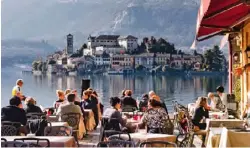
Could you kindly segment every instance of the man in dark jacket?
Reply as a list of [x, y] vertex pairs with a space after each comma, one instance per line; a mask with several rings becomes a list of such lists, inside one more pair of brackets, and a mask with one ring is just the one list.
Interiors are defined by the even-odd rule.
[[9, 104], [11, 105], [2, 108], [1, 111], [1, 121], [20, 122], [18, 123], [21, 123], [22, 125], [26, 125], [27, 121], [26, 114], [23, 108], [20, 98], [16, 96], [14, 96], [14, 97], [10, 99]]
[[137, 103], [135, 99], [131, 97], [132, 95], [132, 91], [130, 90], [126, 90], [125, 92], [125, 96], [122, 100], [122, 109], [129, 107], [134, 108], [137, 110], [138, 110]]
[[31, 97], [27, 97], [25, 101], [25, 102], [27, 106], [27, 108], [25, 110], [26, 113], [42, 113], [42, 111], [40, 107], [36, 106], [36, 102], [35, 99], [34, 99]]

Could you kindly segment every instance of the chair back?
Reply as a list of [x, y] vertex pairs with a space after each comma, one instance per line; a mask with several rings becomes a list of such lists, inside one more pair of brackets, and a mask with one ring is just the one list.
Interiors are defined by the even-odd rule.
[[29, 144], [23, 142], [13, 141], [9, 141], [5, 140], [7, 141], [2, 141], [1, 143], [1, 147], [29, 147]]
[[[112, 140], [124, 140], [131, 141], [131, 137], [129, 133], [125, 132], [110, 130], [106, 130], [105, 132], [104, 130], [104, 135], [109, 141]], [[127, 135], [123, 137], [121, 137], [122, 133], [123, 135]]]
[[144, 142], [140, 143], [139, 147], [146, 147], [144, 146], [149, 147], [171, 147], [169, 146], [173, 147], [177, 147], [177, 144], [171, 142], [163, 141], [146, 141], [148, 142]]
[[[178, 147], [193, 147], [194, 132], [192, 131], [188, 133], [186, 133], [183, 135], [184, 134], [179, 134], [176, 139], [177, 141], [176, 142]], [[180, 136], [184, 136], [184, 138], [182, 140], [178, 141], [178, 140]]]
[[21, 127], [21, 123], [17, 122], [2, 121], [1, 126], [1, 136], [15, 136], [19, 134], [19, 128]]
[[46, 118], [46, 114], [42, 113], [27, 113], [26, 116], [28, 120], [37, 119], [39, 119]]
[[79, 129], [79, 125], [81, 114], [79, 113], [66, 113], [68, 114], [63, 114], [61, 117], [62, 121], [67, 122], [69, 125], [70, 126], [74, 129], [72, 130], [77, 130]]
[[103, 141], [105, 136], [105, 131], [109, 130], [110, 131], [121, 131], [119, 124], [119, 123], [118, 119], [114, 118], [104, 117], [102, 117], [101, 124], [100, 133], [100, 137], [99, 141]]
[[135, 143], [132, 141], [118, 140], [110, 140], [112, 141], [107, 141], [99, 142], [97, 145], [97, 147], [135, 147]]
[[13, 140], [16, 141], [21, 141], [25, 143], [28, 143], [29, 147], [50, 147], [50, 141], [48, 139], [44, 138], [17, 138]]
[[49, 126], [45, 128], [44, 132], [44, 136], [72, 136], [72, 127], [66, 126], [52, 126], [54, 127]]

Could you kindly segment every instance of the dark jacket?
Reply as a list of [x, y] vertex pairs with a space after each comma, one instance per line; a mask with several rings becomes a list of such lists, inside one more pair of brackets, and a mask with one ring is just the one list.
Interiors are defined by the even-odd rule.
[[96, 128], [99, 122], [98, 112], [98, 108], [97, 106], [98, 102], [97, 98], [96, 98], [92, 96], [91, 97], [90, 99], [85, 99], [87, 100], [81, 101], [80, 105], [81, 103], [81, 108], [84, 112], [84, 109], [91, 109], [93, 112], [96, 124]]
[[202, 117], [209, 118], [209, 111], [203, 107], [198, 107], [200, 108], [196, 108], [194, 115], [192, 119], [193, 124], [195, 125], [199, 125], [200, 121], [204, 118]]
[[1, 121], [19, 122], [20, 123], [23, 125], [26, 125], [27, 121], [26, 113], [25, 113], [24, 109], [19, 108], [16, 106], [6, 106], [8, 107], [3, 107], [1, 110]]
[[42, 111], [40, 107], [30, 104], [28, 104], [26, 109], [25, 110], [26, 113], [42, 113]]
[[146, 111], [144, 110], [148, 108], [148, 99], [144, 99], [140, 101], [139, 106], [139, 110], [142, 111]]
[[136, 100], [130, 96], [127, 96], [123, 98], [122, 101], [122, 108], [125, 107], [133, 107], [137, 109], [138, 109]]

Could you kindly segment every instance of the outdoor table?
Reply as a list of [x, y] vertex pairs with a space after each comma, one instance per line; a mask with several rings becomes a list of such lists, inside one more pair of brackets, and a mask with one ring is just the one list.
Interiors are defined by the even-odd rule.
[[[219, 148], [236, 147], [250, 147], [250, 140], [249, 142], [250, 136], [250, 132], [244, 132], [246, 131], [241, 132], [229, 130], [225, 128], [223, 128], [221, 134], [220, 142], [219, 147]], [[250, 130], [249, 128], [248, 131]]]
[[94, 130], [96, 124], [95, 121], [93, 111], [90, 109], [84, 109], [85, 115], [86, 129], [87, 131], [91, 131]]
[[[50, 142], [50, 147], [76, 147], [76, 145], [75, 140], [73, 136], [36, 136], [33, 138], [37, 138], [48, 139]], [[4, 138], [8, 141], [14, 141], [14, 139], [21, 138], [29, 138], [26, 136], [2, 136], [2, 138]], [[42, 142], [38, 142], [40, 143], [38, 144], [43, 146], [45, 143], [41, 141]]]
[[67, 122], [51, 122], [51, 126], [53, 127], [54, 126], [69, 126]]
[[206, 119], [207, 127], [208, 130], [211, 127], [221, 127], [221, 126], [229, 128], [237, 128], [242, 127], [243, 123], [243, 120], [237, 119]]
[[[86, 135], [86, 130], [83, 120], [80, 120], [79, 125], [79, 129], [78, 136], [80, 140], [82, 138], [85, 133]], [[56, 122], [51, 122], [51, 125], [53, 129], [53, 126], [69, 126], [67, 122], [54, 121]], [[53, 115], [52, 118], [49, 119], [54, 119], [54, 117]], [[50, 115], [49, 117], [51, 117]]]
[[209, 118], [214, 119], [212, 118], [219, 119], [227, 119], [228, 117], [228, 115], [224, 112], [219, 112], [209, 111]]
[[206, 140], [206, 147], [209, 148], [218, 147], [220, 142], [220, 137], [222, 130], [222, 128], [209, 128], [209, 130]]
[[[135, 143], [138, 146], [141, 142], [154, 141], [165, 141], [175, 143], [176, 139], [176, 135], [160, 134], [146, 133], [146, 132], [145, 128], [142, 133], [142, 130], [141, 130], [137, 133], [132, 133], [130, 134], [131, 138]], [[121, 138], [125, 139], [129, 137], [125, 134], [120, 134]]]

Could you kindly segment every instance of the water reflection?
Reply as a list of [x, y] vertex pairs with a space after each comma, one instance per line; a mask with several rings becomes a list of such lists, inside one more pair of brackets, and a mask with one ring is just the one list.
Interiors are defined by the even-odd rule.
[[[141, 76], [121, 76], [117, 75], [111, 76], [107, 75], [83, 76], [76, 77], [72, 76], [57, 76], [53, 75], [45, 76], [21, 75], [21, 79], [24, 79], [25, 84], [23, 89], [24, 93], [28, 95], [33, 96], [38, 99], [39, 104], [46, 106], [51, 106], [56, 98], [56, 90], [60, 89], [64, 90], [68, 88], [73, 89], [78, 89], [80, 95], [81, 81], [84, 78], [89, 78], [91, 81], [91, 87], [95, 89], [99, 93], [100, 99], [104, 104], [108, 106], [108, 98], [111, 96], [120, 96], [121, 90], [126, 89], [131, 89], [134, 93], [134, 97], [140, 97], [144, 93], [153, 90], [168, 104], [173, 100], [178, 100], [184, 104], [191, 102], [199, 96], [207, 95], [208, 92], [212, 91], [214, 92], [217, 86], [221, 85], [225, 86], [225, 90], [228, 90], [227, 83], [227, 76], [215, 77], [202, 76], [188, 77], [181, 77], [159, 76], [139, 75]], [[13, 76], [6, 80], [2, 78], [2, 98], [9, 98], [10, 94], [13, 84], [8, 82], [15, 82], [16, 78], [20, 78], [20, 74], [19, 76]], [[2, 99], [2, 104], [8, 105], [8, 99]]]

